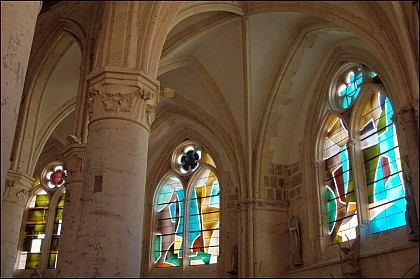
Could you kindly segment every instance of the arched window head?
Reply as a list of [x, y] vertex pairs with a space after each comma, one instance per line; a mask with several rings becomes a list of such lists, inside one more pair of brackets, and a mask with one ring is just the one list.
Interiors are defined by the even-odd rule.
[[62, 163], [58, 162], [54, 162], [54, 163], [49, 164], [44, 170], [41, 175], [41, 179], [43, 184], [49, 189], [55, 189], [61, 187], [66, 181], [67, 175], [67, 171], [64, 167]]

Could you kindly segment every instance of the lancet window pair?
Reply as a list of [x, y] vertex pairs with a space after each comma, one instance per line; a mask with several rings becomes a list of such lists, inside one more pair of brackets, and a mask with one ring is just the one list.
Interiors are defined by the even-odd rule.
[[[329, 114], [326, 118], [323, 135], [324, 187], [324, 195], [323, 215], [328, 224], [328, 233], [333, 244], [353, 239], [357, 237], [358, 215], [363, 210], [367, 211], [370, 233], [376, 233], [406, 225], [405, 213], [406, 209], [405, 189], [403, 179], [397, 134], [393, 116], [394, 112], [391, 102], [377, 74], [363, 65], [352, 64], [344, 67], [339, 71], [330, 88]], [[365, 174], [362, 176], [355, 175], [361, 173]]]
[[215, 166], [211, 157], [196, 144], [192, 142], [185, 142], [174, 151], [172, 158], [172, 168], [162, 179], [155, 192], [153, 207], [154, 221], [154, 262], [156, 268], [177, 267], [187, 264], [192, 265], [201, 265], [217, 263], [217, 258], [219, 254], [220, 199], [220, 189]]
[[24, 216], [23, 231], [23, 237], [20, 243], [20, 247], [18, 269], [33, 269], [37, 267], [41, 269], [45, 268], [50, 269], [55, 269], [57, 264], [58, 254], [58, 247], [60, 238], [63, 215], [63, 210], [65, 198], [65, 189], [64, 185], [66, 181], [67, 172], [62, 163], [58, 162], [54, 162], [46, 167], [39, 178], [34, 183]]

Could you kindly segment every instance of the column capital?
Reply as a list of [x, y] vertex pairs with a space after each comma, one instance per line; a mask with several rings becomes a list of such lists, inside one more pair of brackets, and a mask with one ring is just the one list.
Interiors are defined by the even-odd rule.
[[67, 183], [68, 185], [74, 182], [81, 182], [83, 178], [84, 160], [85, 160], [86, 144], [82, 143], [73, 143], [64, 150], [62, 154], [64, 158], [67, 167], [68, 173]]
[[317, 159], [313, 160], [312, 162], [312, 166], [313, 168], [317, 168], [321, 166], [323, 163], [325, 161], [320, 158]]
[[348, 143], [349, 148], [354, 148], [356, 144], [356, 140], [353, 138], [349, 138]]
[[418, 105], [415, 105], [411, 103], [409, 104], [404, 106], [399, 109], [396, 116], [398, 125], [400, 125], [404, 130], [407, 126], [407, 123], [412, 122], [416, 122], [418, 118]]
[[18, 205], [24, 207], [25, 204], [29, 195], [34, 182], [34, 179], [20, 172], [12, 170], [9, 170], [6, 177], [6, 187], [3, 196], [3, 201], [7, 201]]
[[159, 100], [159, 81], [147, 75], [143, 72], [139, 70], [125, 69], [106, 66], [95, 70], [88, 76], [89, 88], [89, 99], [88, 97], [89, 112], [91, 119], [90, 124], [101, 119], [121, 119], [137, 123], [149, 131], [155, 116], [155, 107]]

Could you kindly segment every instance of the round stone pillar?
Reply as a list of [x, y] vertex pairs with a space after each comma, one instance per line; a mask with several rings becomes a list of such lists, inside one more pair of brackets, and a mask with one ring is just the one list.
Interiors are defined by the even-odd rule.
[[30, 189], [33, 185], [34, 180], [26, 175], [13, 171], [9, 171], [7, 175], [6, 184], [6, 188], [3, 196], [3, 200], [1, 208], [1, 278], [12, 278], [15, 270], [20, 232], [25, 205], [29, 196]]
[[25, 79], [36, 22], [37, 16], [41, 9], [42, 1], [1, 1], [1, 56], [2, 60], [1, 77], [1, 194], [3, 196], [7, 170], [9, 166], [10, 157], [14, 138], [19, 110]]
[[82, 184], [83, 178], [84, 160], [86, 145], [78, 143], [72, 143], [63, 153], [64, 160], [68, 173], [67, 180], [65, 185], [66, 190], [61, 233], [57, 266], [57, 278], [68, 277], [74, 277], [75, 263], [75, 259], [76, 253], [75, 248], [80, 220], [82, 214], [81, 210]]
[[90, 109], [90, 116], [88, 140], [86, 148], [85, 170], [83, 183], [81, 219], [77, 241], [76, 263], [74, 273], [74, 277], [139, 277], [141, 264], [144, 201], [149, 130], [154, 117], [154, 107], [157, 101], [159, 86], [157, 81], [138, 71], [117, 69], [108, 67], [104, 67], [95, 71], [88, 77], [90, 97], [88, 102]]

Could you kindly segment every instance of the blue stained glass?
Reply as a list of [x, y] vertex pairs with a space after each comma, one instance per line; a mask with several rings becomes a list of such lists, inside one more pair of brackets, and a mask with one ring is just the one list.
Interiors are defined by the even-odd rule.
[[344, 192], [346, 195], [348, 191], [349, 175], [349, 160], [348, 156], [347, 145], [345, 145], [339, 148], [343, 151], [342, 153], [341, 151], [342, 161], [341, 159], [343, 175], [344, 185]]
[[385, 182], [384, 177], [382, 170], [382, 160], [378, 160], [378, 165], [376, 174], [376, 178], [377, 182], [374, 185], [374, 202], [382, 200], [386, 198], [385, 186]]
[[199, 210], [197, 197], [195, 189], [192, 192], [190, 214], [190, 234], [189, 247], [193, 247], [193, 243], [197, 237], [201, 236], [201, 232], [200, 219]]
[[[373, 122], [377, 123], [377, 131], [378, 143], [373, 147], [366, 148], [364, 153], [366, 166], [368, 185], [373, 185], [372, 199], [369, 199], [369, 203], [371, 218], [371, 231], [374, 233], [383, 231], [406, 225], [405, 213], [406, 207], [406, 203], [404, 187], [401, 174], [401, 169], [398, 150], [394, 125], [392, 121], [393, 110], [388, 98], [380, 93], [373, 95], [371, 102], [371, 107], [380, 109], [380, 113], [376, 113], [378, 119], [373, 119]], [[371, 171], [375, 165], [370, 164], [376, 160], [376, 168], [374, 171], [374, 176], [370, 175]]]
[[219, 183], [218, 181], [214, 181], [212, 185], [211, 195], [210, 199], [209, 204], [210, 205], [214, 207], [218, 207], [219, 209], [220, 205], [219, 203], [220, 198], [218, 194], [219, 194], [220, 189], [219, 188]]
[[165, 184], [163, 185], [162, 185], [159, 191], [159, 193], [157, 197], [157, 210], [159, 211], [163, 209], [170, 200], [173, 194], [173, 188], [168, 185], [169, 184]]
[[345, 83], [346, 87], [339, 92], [338, 93], [339, 96], [341, 96], [341, 102], [340, 106], [345, 109], [349, 107], [353, 101], [357, 98], [360, 92], [360, 87], [362, 83], [363, 79], [363, 74], [361, 70], [362, 69], [357, 69], [356, 77], [353, 71], [348, 72], [348, 80], [345, 80]]
[[[180, 215], [178, 216], [184, 216], [184, 205], [183, 201], [184, 197], [184, 191], [182, 187], [178, 187], [176, 190], [177, 195], [179, 202], [180, 200], [179, 205]], [[184, 218], [179, 218], [179, 222], [177, 227], [176, 232], [178, 236], [182, 237], [183, 227], [183, 222]], [[182, 251], [182, 247], [181, 245], [181, 249]], [[180, 254], [182, 253], [181, 251]]]

